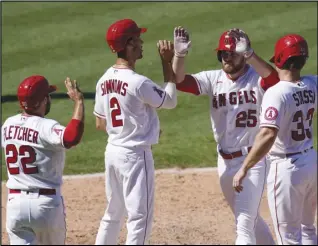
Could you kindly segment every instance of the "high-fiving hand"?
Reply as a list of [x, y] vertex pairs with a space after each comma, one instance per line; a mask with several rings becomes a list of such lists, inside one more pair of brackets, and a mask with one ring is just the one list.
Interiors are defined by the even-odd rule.
[[162, 60], [164, 60], [166, 62], [171, 62], [173, 58], [174, 54], [174, 47], [173, 43], [170, 42], [172, 41], [164, 40], [159, 40], [157, 44], [158, 51]]
[[185, 57], [187, 54], [191, 46], [191, 43], [189, 35], [187, 31], [187, 30], [180, 26], [174, 29], [174, 44], [175, 56], [178, 57]]
[[65, 81], [65, 85], [67, 90], [67, 93], [71, 100], [76, 101], [84, 100], [83, 99], [83, 95], [79, 88], [79, 86], [75, 79], [72, 81], [68, 76]]
[[229, 30], [229, 35], [230, 35], [235, 38], [236, 42], [236, 46], [235, 51], [240, 54], [243, 54], [246, 59], [250, 58], [254, 52], [255, 51], [251, 48], [251, 44], [248, 36], [243, 30], [236, 28], [234, 28]]

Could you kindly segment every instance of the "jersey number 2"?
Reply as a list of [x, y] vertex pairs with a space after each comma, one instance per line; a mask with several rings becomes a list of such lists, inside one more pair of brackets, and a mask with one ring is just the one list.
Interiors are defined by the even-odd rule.
[[[36, 160], [36, 155], [35, 151], [31, 146], [25, 145], [20, 146], [18, 151], [15, 145], [11, 144], [8, 144], [5, 149], [6, 153], [6, 162], [8, 170], [11, 175], [15, 175], [20, 173], [19, 167], [12, 167], [11, 164], [14, 164], [18, 162], [18, 156], [23, 156], [20, 160], [20, 161], [22, 165], [23, 172], [26, 174], [31, 174], [38, 173], [38, 167], [27, 167], [27, 164], [31, 164], [35, 162]], [[28, 156], [24, 155], [28, 154]]]
[[[304, 125], [304, 121], [303, 112], [300, 110], [296, 112], [293, 117], [293, 122], [297, 122], [297, 129], [296, 131], [292, 131], [292, 139], [296, 141], [303, 141], [306, 137], [310, 139], [312, 136], [312, 132], [311, 134], [310, 129], [305, 129]], [[309, 128], [312, 124], [312, 121], [314, 112], [314, 108], [310, 108], [307, 113], [306, 118], [309, 122]]]
[[121, 109], [118, 101], [116, 97], [112, 97], [110, 100], [110, 107], [112, 110], [111, 112], [112, 126], [115, 127], [123, 126], [123, 120], [121, 119], [116, 119], [118, 118], [116, 117], [121, 115]]

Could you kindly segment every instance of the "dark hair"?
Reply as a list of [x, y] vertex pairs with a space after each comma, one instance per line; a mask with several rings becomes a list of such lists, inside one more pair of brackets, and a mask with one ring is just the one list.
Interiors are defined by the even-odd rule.
[[305, 56], [294, 56], [287, 59], [287, 60], [284, 64], [282, 68], [282, 69], [286, 70], [290, 70], [294, 69], [301, 70], [305, 64], [307, 59], [307, 57]]
[[[124, 49], [118, 52], [117, 53], [117, 57], [119, 58], [126, 59], [127, 57], [126, 53], [126, 49]], [[128, 39], [125, 45], [126, 48], [126, 45], [134, 38], [132, 37]]]

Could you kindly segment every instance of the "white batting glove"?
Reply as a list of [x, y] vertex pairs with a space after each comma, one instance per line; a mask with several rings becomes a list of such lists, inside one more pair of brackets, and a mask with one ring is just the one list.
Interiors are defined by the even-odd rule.
[[187, 30], [180, 26], [174, 29], [174, 46], [175, 56], [178, 57], [185, 57], [187, 54], [191, 46], [191, 42]]
[[247, 35], [243, 30], [236, 28], [233, 29], [230, 29], [230, 31], [229, 35], [233, 36], [236, 40], [236, 46], [235, 51], [240, 54], [244, 54], [242, 55], [247, 59], [251, 57], [255, 51], [251, 48], [250, 41]]

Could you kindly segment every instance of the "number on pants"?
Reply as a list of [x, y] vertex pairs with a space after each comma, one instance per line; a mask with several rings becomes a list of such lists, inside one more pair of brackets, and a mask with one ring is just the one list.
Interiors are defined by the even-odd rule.
[[236, 127], [255, 127], [257, 124], [257, 119], [256, 115], [257, 111], [255, 110], [249, 110], [246, 112], [247, 111], [242, 111], [237, 114], [236, 119]]
[[35, 151], [31, 146], [25, 145], [20, 146], [19, 151], [14, 144], [8, 144], [6, 147], [6, 162], [8, 170], [11, 175], [15, 175], [20, 173], [19, 167], [12, 167], [11, 164], [16, 164], [18, 161], [18, 156], [23, 156], [20, 160], [20, 161], [22, 165], [22, 169], [25, 174], [31, 174], [38, 173], [38, 167], [27, 167], [27, 164], [31, 164], [35, 162], [36, 160], [36, 155]]
[[110, 100], [110, 108], [114, 110], [111, 111], [112, 124], [114, 128], [115, 127], [123, 126], [123, 120], [121, 119], [117, 119], [116, 117], [121, 115], [121, 109], [118, 101], [116, 97], [112, 97]]
[[[310, 139], [311, 137], [312, 139], [312, 134], [310, 130], [310, 128], [306, 128], [306, 130], [304, 126], [304, 121], [303, 112], [300, 110], [296, 112], [293, 117], [293, 122], [297, 122], [297, 130], [292, 130], [292, 139], [296, 141], [303, 141], [306, 137]], [[309, 127], [311, 126], [314, 113], [314, 108], [310, 108], [307, 113], [306, 120], [310, 121], [308, 123]]]

